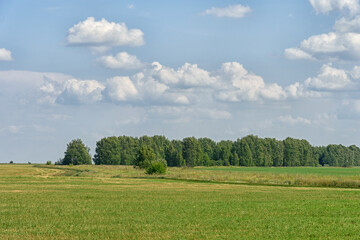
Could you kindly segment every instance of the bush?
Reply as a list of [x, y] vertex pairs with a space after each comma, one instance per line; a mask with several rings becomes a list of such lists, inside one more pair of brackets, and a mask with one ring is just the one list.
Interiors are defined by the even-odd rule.
[[158, 160], [151, 162], [149, 166], [147, 166], [146, 170], [146, 174], [164, 174], [166, 171], [167, 165], [165, 160]]
[[51, 161], [47, 161], [46, 164], [47, 165], [51, 165], [53, 163]]
[[8, 163], [12, 164], [15, 162], [11, 161]]

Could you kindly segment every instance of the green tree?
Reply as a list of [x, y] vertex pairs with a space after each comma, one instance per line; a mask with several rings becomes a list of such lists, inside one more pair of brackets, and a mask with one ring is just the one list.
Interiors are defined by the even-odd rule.
[[211, 159], [214, 159], [214, 151], [216, 146], [216, 142], [209, 138], [199, 138], [198, 141], [201, 147], [203, 153], [209, 155], [207, 156]]
[[202, 156], [202, 164], [200, 165], [205, 166], [210, 166], [210, 162], [211, 162], [209, 157], [207, 153], [203, 153]]
[[301, 161], [300, 146], [300, 140], [288, 137], [283, 141], [284, 143], [284, 166], [300, 166]]
[[141, 169], [144, 169], [150, 166], [152, 162], [154, 162], [156, 158], [156, 156], [152, 148], [146, 145], [144, 145], [139, 149], [137, 157], [134, 163], [134, 167], [137, 167]]
[[239, 165], [242, 166], [251, 166], [255, 165], [253, 163], [252, 153], [248, 144], [244, 139], [241, 139], [240, 142], [239, 147], [240, 153], [238, 153], [239, 159]]
[[64, 158], [61, 163], [64, 165], [70, 165], [68, 164], [78, 165], [87, 164], [91, 164], [91, 157], [89, 153], [90, 149], [84, 145], [84, 144], [81, 139], [75, 139], [68, 143]]
[[114, 137], [110, 137], [104, 138], [97, 142], [96, 145], [95, 153], [94, 158], [94, 163], [98, 165], [102, 164], [105, 165], [117, 165], [121, 164], [121, 152], [120, 141], [118, 137], [112, 136]]
[[199, 143], [195, 137], [189, 137], [183, 139], [183, 157], [186, 163], [186, 166], [191, 167], [197, 166], [202, 163], [201, 162], [202, 153], [201, 148]]
[[230, 164], [234, 166], [239, 166], [239, 163], [240, 161], [237, 153], [234, 151], [230, 156]]
[[135, 137], [123, 136], [119, 136], [118, 139], [120, 146], [120, 151], [119, 149], [120, 154], [120, 158], [121, 160], [120, 164], [123, 165], [132, 165], [136, 158], [139, 147], [139, 139]]

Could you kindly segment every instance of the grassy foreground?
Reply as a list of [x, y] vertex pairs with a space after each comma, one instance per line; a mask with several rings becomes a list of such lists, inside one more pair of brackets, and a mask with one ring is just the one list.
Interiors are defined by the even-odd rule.
[[[360, 168], [348, 169], [354, 173], [339, 173], [345, 169], [339, 169], [338, 174], [326, 174], [326, 167], [321, 174], [299, 168], [293, 172], [275, 172], [284, 170], [271, 170], [235, 168], [219, 168], [171, 169], [162, 179], [156, 176], [149, 177], [131, 167], [114, 166], [36, 167], [29, 165], [0, 165], [0, 239], [305, 239], [359, 239], [358, 231], [360, 227], [360, 188], [291, 187], [275, 186], [268, 186], [269, 182], [263, 181], [252, 185], [245, 179], [257, 176], [267, 179], [285, 178], [283, 179], [314, 177], [346, 181], [359, 181]], [[336, 171], [336, 167], [328, 171]]]

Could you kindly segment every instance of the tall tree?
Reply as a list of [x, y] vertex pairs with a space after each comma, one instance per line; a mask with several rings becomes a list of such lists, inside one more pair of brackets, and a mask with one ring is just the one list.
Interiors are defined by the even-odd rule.
[[185, 161], [187, 166], [190, 167], [198, 166], [201, 162], [202, 153], [201, 148], [199, 143], [195, 137], [189, 137], [183, 139], [183, 157]]
[[150, 166], [152, 162], [154, 162], [156, 159], [156, 155], [151, 147], [147, 146], [148, 145], [144, 145], [139, 149], [138, 154], [136, 160], [135, 158], [134, 166], [139, 168], [144, 169]]
[[81, 139], [75, 139], [68, 143], [64, 158], [61, 162], [64, 165], [74, 164], [73, 165], [91, 164], [91, 157], [89, 153], [90, 149], [86, 146], [84, 144]]
[[97, 142], [95, 152], [94, 159], [93, 159], [95, 164], [100, 165], [100, 164], [107, 165], [119, 165], [121, 162], [121, 151], [120, 142], [118, 138], [114, 136], [110, 137], [104, 138]]

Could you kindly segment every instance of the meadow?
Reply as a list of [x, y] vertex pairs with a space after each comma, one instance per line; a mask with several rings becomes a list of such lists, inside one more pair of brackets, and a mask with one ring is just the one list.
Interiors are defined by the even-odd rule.
[[0, 239], [305, 239], [359, 239], [358, 230], [360, 226], [360, 187], [355, 185], [360, 182], [360, 168], [252, 168], [230, 167], [202, 168], [169, 168], [165, 175], [148, 175], [130, 166], [61, 166], [4, 164], [0, 166]]

